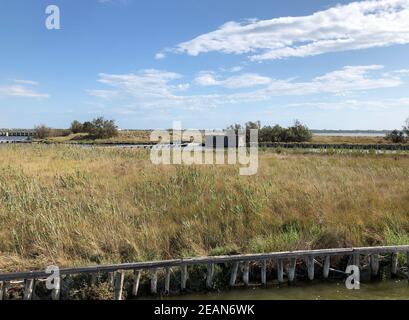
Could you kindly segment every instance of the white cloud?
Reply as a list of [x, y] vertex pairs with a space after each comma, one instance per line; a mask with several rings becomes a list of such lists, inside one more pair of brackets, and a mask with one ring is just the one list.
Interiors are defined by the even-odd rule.
[[[223, 105], [247, 103], [258, 101], [269, 101], [275, 97], [290, 96], [335, 95], [349, 95], [353, 93], [359, 94], [368, 90], [397, 87], [401, 85], [402, 81], [397, 74], [389, 75], [379, 74], [384, 67], [379, 65], [370, 65], [366, 66], [349, 66], [315, 77], [308, 81], [296, 81], [292, 79], [276, 79], [256, 74], [247, 73], [222, 79], [217, 74], [210, 72], [202, 72], [195, 78], [194, 83], [203, 86], [218, 86], [228, 88], [234, 91], [215, 94], [189, 94], [190, 85], [182, 81], [182, 76], [176, 73], [156, 70], [143, 70], [137, 73], [112, 75], [103, 73], [99, 75], [99, 82], [114, 88], [115, 95], [111, 95], [111, 90], [89, 90], [90, 94], [108, 99], [112, 97], [126, 98], [139, 108], [167, 108], [178, 107], [184, 109], [204, 109]], [[248, 89], [243, 92], [244, 87]]]
[[267, 77], [252, 73], [248, 73], [236, 76], [233, 76], [223, 80], [217, 80], [214, 73], [200, 73], [194, 80], [196, 84], [203, 86], [222, 86], [231, 89], [248, 88], [261, 85], [265, 85], [270, 84], [272, 80], [268, 77]]
[[390, 74], [385, 74], [377, 77], [370, 75], [370, 72], [383, 69], [383, 66], [377, 65], [370, 65], [366, 66], [347, 66], [339, 70], [333, 71], [305, 82], [296, 82], [293, 80], [279, 80], [256, 74], [249, 73], [230, 77], [221, 80], [215, 73], [209, 72], [200, 73], [194, 80], [196, 84], [203, 86], [220, 86], [231, 89], [248, 88], [256, 86], [265, 86], [264, 88], [248, 93], [241, 94], [241, 96], [257, 96], [262, 97], [292, 95], [306, 95], [324, 93], [329, 93], [338, 94], [384, 88], [396, 87], [403, 84], [398, 76]]
[[35, 81], [25, 80], [14, 80], [13, 82], [18, 84], [0, 86], [0, 97], [18, 97], [25, 98], [46, 99], [51, 96], [48, 94], [38, 92], [27, 86], [35, 86], [39, 84]]
[[155, 59], [158, 60], [164, 59], [166, 56], [166, 54], [162, 52], [159, 52], [161, 53], [157, 53], [155, 56]]
[[17, 79], [13, 81], [16, 83], [26, 85], [31, 85], [35, 86], [39, 85], [39, 83], [35, 81], [29, 80], [27, 80]]
[[117, 91], [109, 90], [99, 90], [95, 89], [93, 90], [87, 90], [88, 94], [102, 99], [111, 99], [119, 95]]
[[402, 69], [394, 71], [396, 73], [402, 75], [409, 75], [409, 69]]
[[342, 110], [346, 109], [355, 110], [362, 110], [371, 111], [392, 109], [405, 107], [404, 108], [409, 107], [409, 96], [404, 98], [393, 99], [375, 100], [348, 100], [336, 102], [314, 102], [296, 103], [286, 105], [292, 107], [307, 107], [316, 108], [324, 110]]
[[231, 54], [248, 54], [251, 60], [258, 61], [278, 59], [290, 57], [301, 57], [312, 56], [332, 52], [363, 49], [403, 44], [409, 43], [409, 0], [380, 0], [355, 2], [345, 5], [339, 5], [324, 11], [320, 11], [308, 16], [275, 18], [270, 20], [250, 20], [242, 23], [236, 22], [228, 22], [215, 31], [201, 35], [196, 38], [178, 45], [170, 51], [188, 54], [194, 56], [204, 53], [216, 51]]

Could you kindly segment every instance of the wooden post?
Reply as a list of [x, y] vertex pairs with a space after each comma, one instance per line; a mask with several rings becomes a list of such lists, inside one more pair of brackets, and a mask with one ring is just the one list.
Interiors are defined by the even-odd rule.
[[155, 269], [151, 271], [151, 294], [157, 294], [157, 290], [158, 274], [158, 269]]
[[261, 274], [261, 281], [263, 286], [266, 286], [267, 284], [267, 261], [265, 260], [262, 261]]
[[355, 254], [353, 255], [353, 259], [352, 263], [354, 266], [358, 266], [360, 269], [360, 256], [359, 254]]
[[188, 276], [187, 265], [182, 265], [181, 268], [181, 290], [184, 291], [186, 290], [186, 285]]
[[8, 292], [10, 287], [10, 283], [9, 281], [5, 281], [3, 287], [3, 300], [9, 300], [9, 296]]
[[246, 287], [247, 286], [249, 285], [249, 277], [250, 265], [249, 261], [245, 261], [247, 262], [244, 262], [243, 271], [243, 281]]
[[391, 274], [394, 278], [397, 275], [398, 271], [398, 254], [396, 253], [392, 253], [391, 258]]
[[91, 276], [91, 285], [94, 286], [97, 284], [98, 280], [99, 274], [93, 273]]
[[139, 288], [141, 275], [141, 271], [139, 270], [134, 270], [134, 275], [132, 291], [132, 294], [135, 298], [138, 294]]
[[323, 277], [324, 279], [328, 279], [329, 275], [330, 263], [330, 256], [326, 256], [325, 259], [323, 269]]
[[371, 272], [372, 276], [376, 277], [378, 275], [379, 269], [379, 255], [377, 254], [372, 254], [370, 258], [370, 262]]
[[27, 279], [25, 282], [24, 294], [23, 299], [26, 300], [32, 300], [34, 286], [35, 280], [33, 279]]
[[288, 278], [289, 282], [293, 282], [295, 280], [296, 264], [296, 258], [291, 258], [290, 261], [288, 272]]
[[238, 271], [239, 266], [239, 262], [235, 262], [232, 267], [230, 279], [230, 287], [233, 287], [235, 285]]
[[109, 272], [108, 275], [108, 280], [107, 278], [108, 283], [110, 286], [114, 286], [114, 274], [113, 272]]
[[3, 300], [3, 294], [4, 282], [2, 281], [0, 281], [0, 301]]
[[123, 292], [124, 278], [125, 275], [123, 271], [118, 271], [115, 273], [114, 282], [114, 300], [122, 300], [123, 296]]
[[310, 281], [314, 280], [314, 275], [315, 271], [314, 266], [314, 256], [309, 256], [306, 258], [306, 262], [308, 271], [308, 278]]
[[53, 289], [52, 290], [51, 296], [52, 300], [58, 300], [60, 299], [60, 295], [61, 279], [60, 277], [56, 277], [55, 279], [54, 277], [54, 284], [55, 288]]
[[214, 264], [213, 263], [209, 263], [207, 267], [207, 274], [206, 285], [208, 289], [211, 289], [213, 286], [214, 268]]
[[169, 294], [170, 292], [170, 282], [171, 272], [171, 268], [169, 267], [167, 267], [166, 270], [165, 288], [165, 294]]
[[408, 268], [407, 272], [408, 271], [407, 275], [408, 277], [408, 281], [409, 279], [409, 252], [407, 252], [407, 270]]
[[277, 275], [278, 281], [279, 283], [283, 283], [284, 281], [283, 263], [283, 260], [280, 259], [280, 260], [277, 261]]

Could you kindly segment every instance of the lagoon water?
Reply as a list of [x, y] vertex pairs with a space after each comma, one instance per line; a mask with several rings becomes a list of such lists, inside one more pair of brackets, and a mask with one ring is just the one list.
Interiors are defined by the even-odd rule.
[[0, 143], [7, 143], [16, 142], [27, 141], [28, 139], [28, 137], [20, 136], [11, 136], [7, 137], [5, 136], [0, 136]]
[[409, 300], [409, 284], [407, 280], [389, 280], [372, 283], [361, 284], [361, 290], [348, 290], [343, 282], [321, 282], [307, 283], [289, 286], [262, 288], [257, 287], [253, 288], [244, 288], [218, 293], [213, 292], [208, 294], [189, 294], [176, 297], [171, 297], [168, 299], [197, 300], [369, 300]]

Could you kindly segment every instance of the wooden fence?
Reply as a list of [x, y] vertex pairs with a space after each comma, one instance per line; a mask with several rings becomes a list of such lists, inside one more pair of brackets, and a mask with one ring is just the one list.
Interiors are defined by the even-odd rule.
[[[180, 268], [180, 291], [186, 290], [189, 266], [202, 265], [207, 265], [206, 286], [211, 289], [214, 279], [215, 265], [222, 264], [231, 264], [229, 283], [232, 287], [236, 284], [240, 265], [243, 285], [250, 285], [250, 263], [259, 263], [261, 272], [261, 284], [267, 285], [267, 263], [272, 261], [276, 263], [277, 279], [279, 283], [284, 283], [284, 275], [290, 283], [296, 279], [296, 271], [297, 261], [304, 261], [307, 269], [308, 279], [312, 281], [316, 275], [315, 265], [320, 264], [322, 268], [322, 278], [327, 279], [330, 271], [338, 271], [331, 268], [331, 258], [337, 256], [350, 257], [351, 264], [360, 266], [360, 256], [368, 256], [370, 269], [373, 276], [379, 273], [379, 265], [380, 255], [390, 255], [391, 273], [396, 275], [398, 271], [398, 253], [405, 253], [409, 271], [409, 245], [405, 246], [392, 246], [349, 248], [280, 252], [260, 254], [221, 256], [146, 262], [94, 266], [77, 268], [59, 269], [60, 276], [87, 274], [94, 275], [91, 281], [95, 283], [96, 275], [107, 272], [108, 278], [114, 288], [114, 300], [122, 300], [125, 275], [125, 271], [133, 271], [132, 295], [137, 296], [143, 270], [149, 272], [151, 294], [156, 294], [158, 290], [158, 273], [162, 268], [165, 272], [165, 282], [164, 289], [166, 294], [170, 292], [171, 270], [175, 268]], [[24, 285], [24, 299], [29, 300], [33, 298], [33, 292], [36, 281], [42, 281], [51, 275], [43, 271], [24, 272], [0, 274], [0, 300], [8, 298], [8, 291], [12, 283], [20, 283]], [[56, 300], [60, 299], [60, 285], [52, 290], [52, 299]], [[319, 263], [316, 258], [321, 258], [323, 263]], [[63, 281], [63, 276], [57, 282]], [[284, 271], [284, 262], [287, 267]]]

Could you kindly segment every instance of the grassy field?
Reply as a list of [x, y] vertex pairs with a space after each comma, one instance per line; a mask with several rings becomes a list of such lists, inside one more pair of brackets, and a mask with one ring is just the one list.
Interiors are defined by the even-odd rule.
[[204, 255], [247, 253], [316, 248], [374, 245], [409, 244], [409, 158], [404, 155], [326, 154], [304, 154], [300, 152], [261, 153], [259, 173], [251, 177], [239, 176], [237, 166], [153, 166], [146, 150], [124, 150], [53, 145], [9, 145], [0, 147], [0, 269], [10, 271], [41, 268], [52, 263], [61, 266], [85, 265], [98, 263], [138, 261]]

